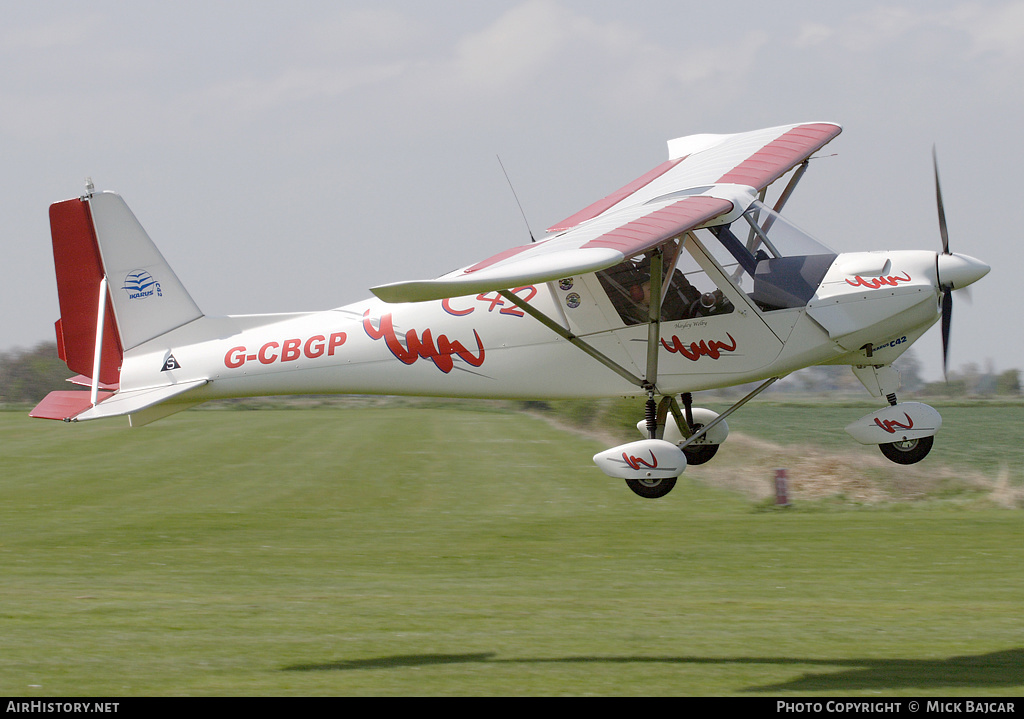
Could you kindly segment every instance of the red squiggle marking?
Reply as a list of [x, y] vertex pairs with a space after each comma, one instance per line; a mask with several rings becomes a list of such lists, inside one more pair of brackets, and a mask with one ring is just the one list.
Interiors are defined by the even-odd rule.
[[881, 420], [877, 417], [874, 421], [879, 427], [888, 433], [895, 434], [896, 429], [908, 430], [914, 427], [913, 419], [909, 417], [909, 414], [905, 413], [905, 416], [908, 423], [907, 425], [895, 420]]
[[734, 352], [737, 348], [737, 341], [727, 332], [731, 344], [715, 340], [708, 342], [702, 339], [700, 343], [694, 342], [687, 347], [677, 336], [673, 335], [671, 346], [664, 339], [660, 339], [663, 347], [671, 353], [679, 353], [691, 361], [696, 361], [702, 356], [706, 356], [713, 360], [718, 360], [722, 352]]
[[902, 276], [889, 276], [887, 277], [881, 276], [874, 279], [866, 280], [859, 275], [855, 276], [854, 280], [846, 279], [847, 283], [854, 287], [861, 286], [873, 289], [877, 289], [883, 285], [891, 286], [895, 286], [900, 282], [910, 282], [911, 278], [905, 271]]
[[641, 469], [641, 465], [650, 469], [658, 468], [658, 461], [652, 449], [650, 452], [652, 463], [649, 463], [643, 459], [630, 455], [625, 452], [622, 455], [623, 461], [630, 467], [635, 470]]
[[369, 337], [376, 340], [383, 338], [388, 348], [396, 358], [408, 366], [422, 358], [432, 361], [438, 369], [445, 373], [450, 373], [454, 366], [453, 354], [474, 367], [480, 367], [485, 359], [485, 352], [479, 335], [475, 329], [473, 331], [477, 346], [478, 355], [474, 355], [461, 342], [449, 340], [444, 334], [439, 335], [435, 344], [430, 329], [423, 330], [421, 337], [414, 329], [405, 333], [405, 346], [398, 338], [393, 326], [392, 316], [389, 312], [380, 318], [378, 329], [372, 326], [368, 310], [364, 313], [363, 327]]

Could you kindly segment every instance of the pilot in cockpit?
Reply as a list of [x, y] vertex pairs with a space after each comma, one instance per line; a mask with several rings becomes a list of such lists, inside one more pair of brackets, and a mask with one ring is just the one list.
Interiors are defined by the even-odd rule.
[[[628, 325], [648, 322], [651, 290], [650, 258], [646, 257], [637, 262], [627, 261], [597, 274], [622, 320]], [[733, 311], [731, 304], [717, 288], [712, 292], [702, 293], [697, 287], [693, 286], [682, 271], [676, 268], [673, 272], [663, 299], [661, 317], [662, 321], [676, 321], [724, 313]]]
[[[700, 291], [691, 284], [682, 271], [677, 268], [673, 273], [662, 303], [661, 319], [664, 321], [679, 320], [710, 314], [717, 298], [705, 298]], [[645, 308], [650, 306], [650, 257], [638, 263], [637, 270], [642, 279], [640, 286], [639, 299], [634, 295], [635, 301], [642, 301]]]

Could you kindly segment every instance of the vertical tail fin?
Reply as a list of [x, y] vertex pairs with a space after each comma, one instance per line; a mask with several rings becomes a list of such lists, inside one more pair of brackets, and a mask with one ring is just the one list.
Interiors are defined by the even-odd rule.
[[100, 193], [89, 198], [95, 231], [120, 337], [125, 351], [203, 316], [200, 310], [121, 197], [113, 193]]
[[[115, 395], [99, 389], [118, 389], [124, 353], [141, 344], [204, 316], [120, 196], [112, 193], [90, 194], [85, 197], [52, 204], [49, 210], [61, 316], [56, 323], [58, 353], [71, 370], [88, 378], [92, 393], [53, 391], [30, 414], [34, 417], [71, 420]], [[148, 398], [151, 404], [176, 395], [200, 383], [190, 382]], [[138, 390], [116, 396], [127, 399], [131, 408], [143, 409], [149, 405], [139, 401]]]
[[[99, 382], [117, 385], [124, 351], [204, 316], [121, 197], [113, 193], [102, 193], [53, 204], [49, 210], [61, 315], [56, 325], [59, 353], [71, 370], [92, 378], [99, 306], [105, 304]], [[100, 303], [99, 288], [104, 276], [108, 287], [106, 301]]]

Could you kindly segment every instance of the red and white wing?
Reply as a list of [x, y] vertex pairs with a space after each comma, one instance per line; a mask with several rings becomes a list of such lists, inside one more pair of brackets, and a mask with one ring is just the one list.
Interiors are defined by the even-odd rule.
[[607, 268], [655, 247], [691, 229], [728, 222], [738, 216], [762, 190], [840, 134], [841, 126], [830, 123], [804, 123], [730, 135], [693, 135], [669, 141], [669, 160], [617, 191], [548, 229], [556, 234], [543, 241], [510, 249], [437, 279], [402, 282], [372, 288], [375, 295], [387, 302], [424, 301], [479, 293], [550, 281]]

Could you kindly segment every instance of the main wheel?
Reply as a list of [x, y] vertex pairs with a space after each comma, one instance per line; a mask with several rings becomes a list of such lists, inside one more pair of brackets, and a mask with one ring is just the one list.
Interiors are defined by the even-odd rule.
[[661, 498], [668, 494], [674, 487], [677, 480], [674, 478], [667, 478], [663, 479], [626, 479], [627, 486], [636, 494], [645, 498]]
[[[714, 444], [694, 444], [686, 447], [682, 450], [687, 460], [687, 465], [701, 465], [711, 460], [717, 452], [720, 445]], [[697, 423], [692, 426], [691, 431], [695, 433], [704, 427], [704, 424]]]
[[896, 463], [907, 465], [919, 462], [929, 453], [933, 445], [933, 436], [878, 445], [882, 453], [890, 460]]
[[686, 447], [682, 450], [687, 460], [687, 465], [692, 466], [704, 464], [712, 459], [719, 449], [720, 445], [711, 444], [709, 445], [691, 445]]

